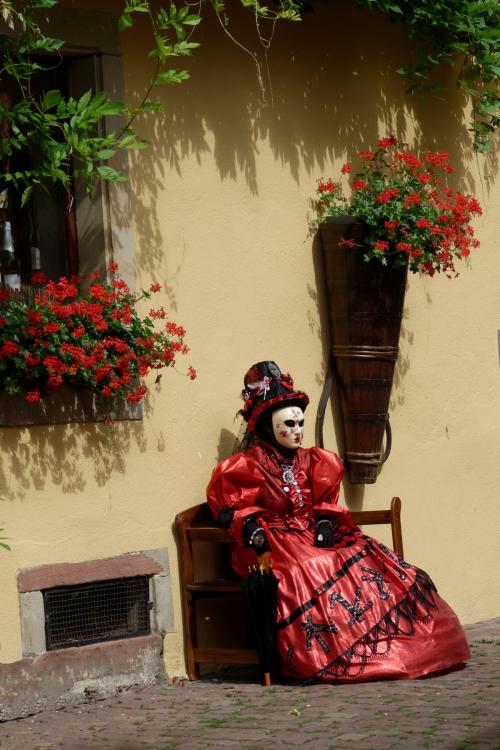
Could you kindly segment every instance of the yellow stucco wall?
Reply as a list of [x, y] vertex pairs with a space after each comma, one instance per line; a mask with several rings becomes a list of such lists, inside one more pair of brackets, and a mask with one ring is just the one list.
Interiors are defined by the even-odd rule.
[[[152, 147], [131, 157], [138, 287], [158, 281], [165, 287], [158, 300], [187, 328], [191, 353], [188, 359], [200, 372], [195, 382], [174, 371], [165, 373], [160, 390], [152, 387], [142, 423], [120, 423], [110, 430], [99, 424], [0, 430], [0, 526], [6, 526], [13, 551], [1, 554], [0, 662], [20, 659], [20, 634], [15, 569], [47, 563], [101, 558], [133, 550], [168, 547], [175, 587], [179, 575], [172, 525], [177, 512], [202, 500], [212, 466], [232, 449], [243, 374], [255, 360], [274, 358], [311, 396], [304, 445], [313, 444], [315, 409], [322, 386], [326, 340], [321, 329], [312, 240], [307, 237], [308, 200], [319, 176], [337, 175], [340, 166], [360, 149], [375, 146], [378, 136], [394, 133], [417, 147], [449, 150], [457, 184], [477, 194], [485, 209], [476, 226], [481, 246], [458, 279], [410, 277], [396, 379], [391, 404], [393, 451], [375, 486], [343, 487], [342, 502], [355, 509], [385, 506], [395, 493], [403, 498], [403, 531], [407, 559], [429, 571], [464, 623], [499, 615], [499, 427], [500, 415], [498, 331], [500, 324], [498, 232], [500, 187], [496, 159], [473, 156], [467, 131], [467, 103], [453, 85], [452, 70], [446, 72], [447, 101], [411, 99], [404, 94], [405, 83], [392, 71], [407, 62], [408, 46], [404, 30], [378, 15], [334, 2], [318, 6], [301, 24], [280, 25], [268, 59], [274, 103], [263, 106], [253, 60], [227, 39], [212, 16], [205, 21], [197, 38], [203, 43], [190, 64], [191, 81], [164, 92], [165, 113], [139, 121], [138, 129]], [[140, 27], [124, 37], [125, 85], [132, 102], [152, 73]], [[170, 676], [184, 673], [178, 588], [174, 588], [175, 631], [165, 639], [165, 663]], [[255, 48], [248, 15], [234, 11], [234, 33]], [[337, 448], [331, 411], [326, 414], [325, 447]]]

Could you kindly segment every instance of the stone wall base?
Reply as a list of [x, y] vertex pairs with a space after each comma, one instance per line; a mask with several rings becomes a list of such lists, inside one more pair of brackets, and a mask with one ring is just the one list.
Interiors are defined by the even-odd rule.
[[42, 711], [58, 709], [112, 696], [134, 686], [146, 686], [165, 679], [165, 670], [162, 656], [163, 640], [159, 634], [144, 636], [48, 652], [9, 664], [0, 664], [0, 721], [22, 718]]

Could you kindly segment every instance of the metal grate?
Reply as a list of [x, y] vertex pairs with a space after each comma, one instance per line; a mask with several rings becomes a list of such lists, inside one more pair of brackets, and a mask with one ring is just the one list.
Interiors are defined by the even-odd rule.
[[149, 617], [149, 577], [134, 577], [108, 581], [49, 589], [43, 592], [45, 609], [46, 648], [50, 650], [121, 638], [143, 635], [150, 632]]

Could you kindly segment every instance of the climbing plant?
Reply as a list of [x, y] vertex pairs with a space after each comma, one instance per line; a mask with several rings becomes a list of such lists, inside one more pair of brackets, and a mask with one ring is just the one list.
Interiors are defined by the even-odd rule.
[[[214, 8], [226, 31], [229, 21], [222, 0], [202, 0], [197, 4], [158, 6], [147, 0], [125, 0], [118, 22], [120, 31], [128, 31], [139, 13], [149, 20], [152, 45], [149, 56], [155, 60], [155, 70], [139, 104], [131, 108], [123, 102], [110, 100], [106, 92], [88, 91], [78, 99], [66, 96], [58, 89], [46, 91], [38, 97], [33, 94], [31, 86], [32, 76], [45, 67], [53, 67], [64, 46], [64, 40], [53, 38], [45, 30], [51, 26], [41, 22], [41, 11], [46, 15], [57, 4], [57, 0], [0, 0], [0, 51], [0, 82], [7, 77], [14, 81], [19, 95], [13, 104], [0, 94], [0, 121], [2, 134], [0, 190], [11, 184], [21, 193], [22, 205], [28, 201], [35, 185], [58, 182], [67, 187], [73, 177], [82, 177], [86, 180], [88, 192], [92, 193], [97, 177], [113, 182], [126, 179], [108, 163], [118, 150], [144, 148], [147, 144], [134, 133], [132, 124], [138, 113], [161, 110], [161, 105], [152, 98], [158, 86], [180, 84], [189, 77], [188, 70], [173, 67], [171, 59], [189, 56], [199, 45], [192, 36], [202, 19], [201, 11], [204, 3]], [[261, 43], [265, 46], [269, 44], [278, 19], [300, 20], [297, 3], [293, 0], [280, 0], [270, 8], [259, 4], [258, 0], [241, 0], [242, 5], [252, 13]], [[9, 158], [29, 146], [38, 153], [37, 165], [9, 170]], [[123, 127], [103, 135], [98, 128], [104, 117], [118, 115], [123, 118]], [[268, 24], [271, 32], [267, 36], [262, 32], [261, 24]]]
[[488, 151], [491, 143], [491, 137], [500, 123], [500, 0], [356, 0], [358, 5], [387, 12], [393, 21], [400, 21], [407, 27], [410, 38], [416, 41], [415, 58], [405, 67], [397, 71], [410, 79], [409, 91], [425, 91], [439, 94], [440, 86], [431, 82], [431, 72], [443, 63], [459, 66], [457, 84], [471, 97], [473, 105], [473, 117], [470, 126], [474, 141], [474, 148], [480, 152]]
[[[1, 169], [0, 190], [11, 184], [18, 189], [25, 204], [37, 184], [60, 183], [67, 187], [73, 176], [84, 178], [91, 194], [97, 178], [118, 182], [125, 178], [108, 163], [118, 150], [143, 148], [147, 145], [134, 132], [132, 125], [138, 113], [162, 109], [153, 96], [158, 86], [180, 84], [189, 77], [187, 70], [173, 66], [172, 59], [187, 57], [199, 46], [193, 35], [201, 21], [203, 8], [213, 8], [226, 33], [239, 45], [232, 34], [224, 0], [199, 0], [198, 4], [159, 6], [149, 0], [125, 0], [118, 23], [121, 31], [130, 30], [139, 13], [149, 21], [152, 45], [149, 54], [155, 61], [155, 70], [139, 104], [133, 108], [120, 101], [112, 101], [105, 92], [87, 92], [78, 99], [66, 96], [58, 89], [46, 91], [38, 97], [33, 94], [30, 84], [33, 76], [44, 66], [43, 55], [51, 67], [62, 52], [64, 41], [50, 36], [50, 11], [58, 0], [0, 0], [0, 82], [7, 78], [14, 82], [19, 94], [13, 104], [0, 93]], [[500, 123], [500, 87], [500, 2], [494, 0], [355, 0], [359, 6], [388, 12], [392, 20], [403, 22], [416, 43], [414, 60], [397, 72], [410, 78], [409, 91], [421, 90], [436, 93], [440, 87], [431, 81], [431, 72], [442, 63], [459, 64], [458, 84], [473, 100], [473, 119], [470, 126], [476, 151], [487, 151], [493, 134]], [[309, 4], [303, 0], [276, 0], [271, 6], [261, 5], [258, 0], [239, 0], [253, 17], [258, 39], [267, 53], [278, 20], [298, 21]], [[9, 170], [9, 158], [24, 150], [28, 144], [38, 152], [37, 164]], [[102, 134], [98, 126], [109, 115], [121, 115], [123, 123], [122, 128]], [[255, 53], [239, 44], [254, 58], [262, 85], [261, 69]], [[49, 22], [41, 24], [42, 11]]]

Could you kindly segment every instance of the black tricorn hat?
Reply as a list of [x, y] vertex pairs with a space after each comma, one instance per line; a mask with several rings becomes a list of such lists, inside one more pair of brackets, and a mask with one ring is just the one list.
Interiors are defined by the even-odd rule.
[[248, 423], [248, 428], [251, 432], [255, 431], [256, 422], [265, 411], [281, 403], [294, 400], [304, 411], [309, 402], [309, 397], [303, 392], [294, 390], [294, 382], [290, 374], [283, 374], [277, 364], [272, 361], [263, 361], [252, 366], [244, 377], [244, 388], [241, 394], [245, 404], [241, 412], [244, 418]]

